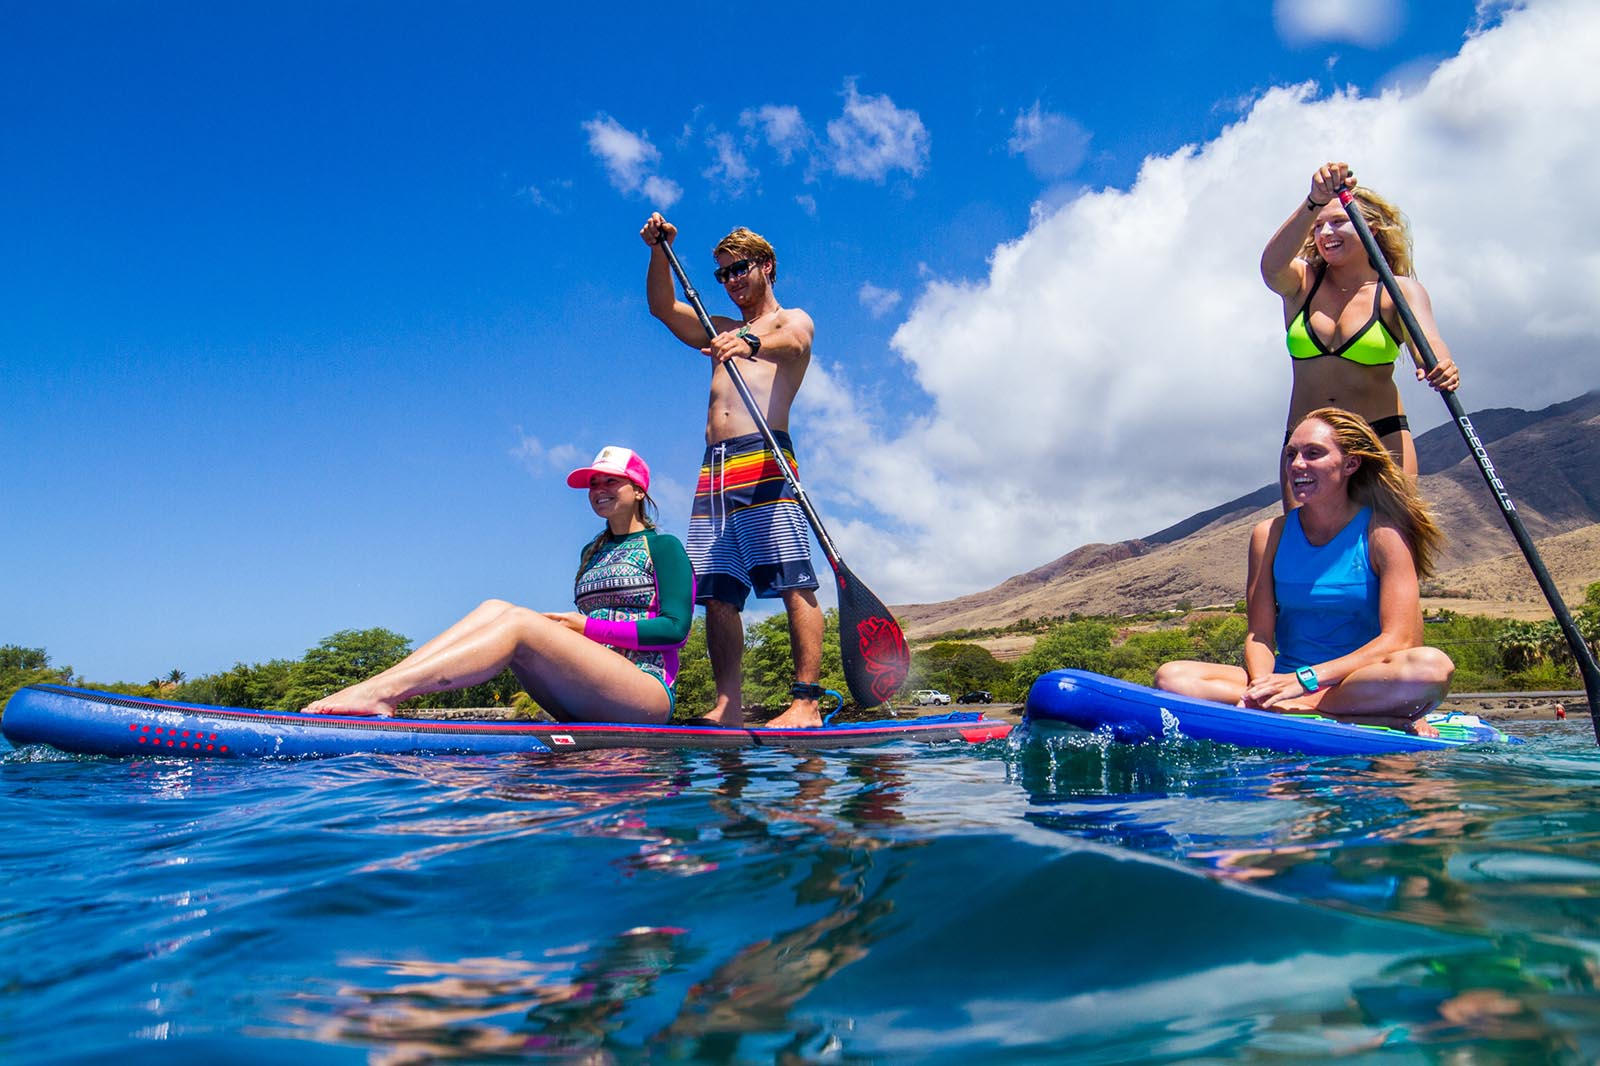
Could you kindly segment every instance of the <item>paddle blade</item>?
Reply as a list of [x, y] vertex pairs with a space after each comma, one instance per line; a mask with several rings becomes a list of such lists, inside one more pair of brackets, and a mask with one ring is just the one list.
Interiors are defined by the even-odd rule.
[[854, 700], [862, 707], [873, 707], [888, 702], [905, 681], [910, 668], [910, 653], [900, 626], [886, 606], [840, 562], [835, 569], [838, 592], [841, 657], [847, 685]]

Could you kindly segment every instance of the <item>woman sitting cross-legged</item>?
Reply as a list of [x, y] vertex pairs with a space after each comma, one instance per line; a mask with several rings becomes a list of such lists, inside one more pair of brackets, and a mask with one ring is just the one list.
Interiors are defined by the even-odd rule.
[[568, 485], [588, 490], [590, 505], [607, 525], [583, 550], [575, 584], [575, 601], [581, 612], [545, 613], [491, 599], [389, 669], [307, 706], [305, 712], [392, 715], [400, 702], [421, 694], [468, 687], [494, 677], [508, 666], [539, 705], [559, 719], [662, 724], [672, 716], [679, 649], [688, 638], [693, 612], [693, 572], [679, 539], [657, 531], [646, 513], [650, 475], [645, 461], [629, 449], [607, 446], [589, 466], [570, 473]]
[[1192, 661], [1166, 662], [1156, 674], [1158, 688], [1217, 702], [1284, 712], [1313, 712], [1366, 724], [1397, 726], [1425, 736], [1438, 733], [1422, 719], [1446, 697], [1455, 666], [1443, 652], [1424, 645], [1418, 580], [1430, 572], [1443, 537], [1414, 487], [1365, 420], [1342, 409], [1324, 407], [1302, 417], [1283, 449], [1286, 474], [1295, 509], [1257, 525], [1251, 535], [1247, 584], [1248, 628], [1244, 648], [1244, 667]]

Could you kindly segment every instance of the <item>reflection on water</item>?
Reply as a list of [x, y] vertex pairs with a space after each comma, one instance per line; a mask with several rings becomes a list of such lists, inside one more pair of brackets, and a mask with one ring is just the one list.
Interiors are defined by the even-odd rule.
[[1321, 1015], [1323, 1025], [1361, 1030], [1365, 1037], [1339, 1050], [1353, 1052], [1406, 1044], [1440, 1048], [1469, 1046], [1486, 1061], [1594, 1061], [1600, 1004], [1594, 997], [1600, 915], [1599, 807], [1589, 801], [1600, 781], [1600, 753], [1574, 735], [1539, 737], [1515, 753], [1478, 751], [1299, 761], [1186, 742], [1136, 748], [1107, 745], [1101, 738], [1057, 733], [1041, 739], [1013, 771], [1033, 799], [1029, 820], [1057, 831], [1171, 857], [1216, 878], [1351, 913], [1373, 915], [1474, 937], [1487, 947], [1399, 958], [1372, 981], [1354, 985], [1347, 1009]]
[[[577, 753], [564, 757], [350, 758], [293, 765], [61, 759], [33, 750], [0, 757], [0, 799], [10, 815], [0, 860], [10, 874], [0, 895], [0, 1058], [24, 1062], [62, 1056], [100, 1062], [159, 1045], [177, 1059], [402, 1063], [537, 1058], [568, 1062], [1087, 1062], [1164, 1061], [1587, 1062], [1599, 1060], [1600, 826], [1600, 757], [1556, 732], [1517, 750], [1306, 760], [1182, 742], [1132, 749], [1080, 734], [1049, 734], [970, 749], [899, 748], [829, 755], [771, 751]], [[50, 1034], [23, 1018], [51, 1018]]]
[[[705, 755], [704, 817], [688, 832], [679, 820], [655, 826], [642, 805], [678, 797], [696, 774], [681, 756], [657, 753], [594, 753], [576, 774], [498, 773], [488, 781], [477, 767], [425, 765], [410, 766], [458, 804], [485, 793], [535, 811], [504, 810], [490, 823], [470, 811], [459, 818], [418, 817], [403, 830], [415, 834], [547, 831], [558, 820], [573, 834], [626, 840], [637, 848], [617, 861], [630, 877], [709, 874], [730, 861], [702, 856], [698, 841], [722, 853], [731, 842], [733, 865], [782, 859], [795, 906], [816, 912], [816, 918], [743, 943], [708, 949], [690, 927], [643, 927], [624, 930], [598, 941], [545, 947], [535, 960], [519, 955], [435, 960], [345, 956], [343, 967], [380, 973], [387, 980], [344, 984], [331, 992], [304, 995], [282, 1022], [316, 1040], [381, 1048], [370, 1060], [389, 1065], [501, 1055], [555, 1056], [567, 1061], [610, 1062], [647, 1049], [677, 1061], [734, 1061], [747, 1034], [773, 1035], [796, 1055], [820, 1032], [816, 1024], [790, 1025], [791, 1010], [809, 991], [866, 953], [880, 922], [894, 907], [887, 897], [894, 878], [873, 882], [873, 853], [886, 843], [869, 830], [902, 820], [893, 802], [905, 775], [896, 756], [848, 762], [842, 767], [816, 755], [794, 757], [781, 777], [736, 751]], [[686, 984], [674, 1017], [630, 1043], [630, 1005], [653, 996], [664, 977], [688, 974], [691, 969], [704, 975]], [[444, 855], [453, 846], [406, 853], [413, 869]]]
[[388, 983], [342, 986], [332, 995], [307, 995], [284, 1020], [319, 1042], [351, 1043], [376, 1049], [368, 1060], [385, 1066], [504, 1055], [550, 1055], [573, 1061], [608, 1062], [604, 1049], [629, 1002], [652, 994], [659, 977], [675, 968], [683, 955], [681, 929], [636, 929], [623, 932], [598, 945], [579, 945], [550, 949], [549, 958], [535, 962], [517, 958], [465, 958], [451, 961], [393, 960], [353, 957], [343, 960], [346, 967], [378, 971]]

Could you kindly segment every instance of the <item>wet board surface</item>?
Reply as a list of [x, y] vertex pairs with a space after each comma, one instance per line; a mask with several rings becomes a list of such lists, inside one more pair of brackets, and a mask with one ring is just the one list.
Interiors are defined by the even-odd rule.
[[1442, 734], [1437, 738], [1420, 737], [1389, 728], [1347, 724], [1319, 716], [1287, 714], [1230, 706], [1183, 696], [1081, 670], [1057, 670], [1042, 675], [1029, 690], [1025, 711], [1026, 720], [1063, 723], [1092, 731], [1106, 729], [1118, 742], [1135, 743], [1182, 737], [1292, 753], [1321, 755], [1366, 754], [1447, 749], [1469, 744], [1522, 742], [1469, 714], [1430, 715], [1428, 719]]
[[56, 686], [32, 686], [18, 691], [8, 702], [0, 726], [13, 745], [45, 744], [70, 753], [119, 756], [159, 754], [200, 758], [293, 758], [362, 754], [557, 752], [623, 748], [744, 748], [765, 746], [810, 749], [844, 749], [902, 741], [933, 743], [978, 743], [1006, 736], [1012, 725], [971, 712], [859, 722], [808, 729], [727, 729], [708, 726], [530, 722], [500, 719], [379, 718], [252, 710], [188, 704]]

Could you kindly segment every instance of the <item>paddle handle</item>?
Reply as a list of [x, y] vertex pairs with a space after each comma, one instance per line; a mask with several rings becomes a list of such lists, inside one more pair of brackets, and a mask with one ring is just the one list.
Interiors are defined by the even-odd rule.
[[[1550, 575], [1507, 490], [1454, 390], [1439, 392], [1462, 435], [1513, 536], [1521, 550], [1570, 647], [1584, 684], [1597, 741], [1600, 745], [1600, 668]], [[1347, 186], [1339, 190], [1338, 197], [1399, 314], [1409, 343], [1419, 356], [1425, 371], [1432, 371], [1439, 362], [1358, 206], [1355, 195]]]

